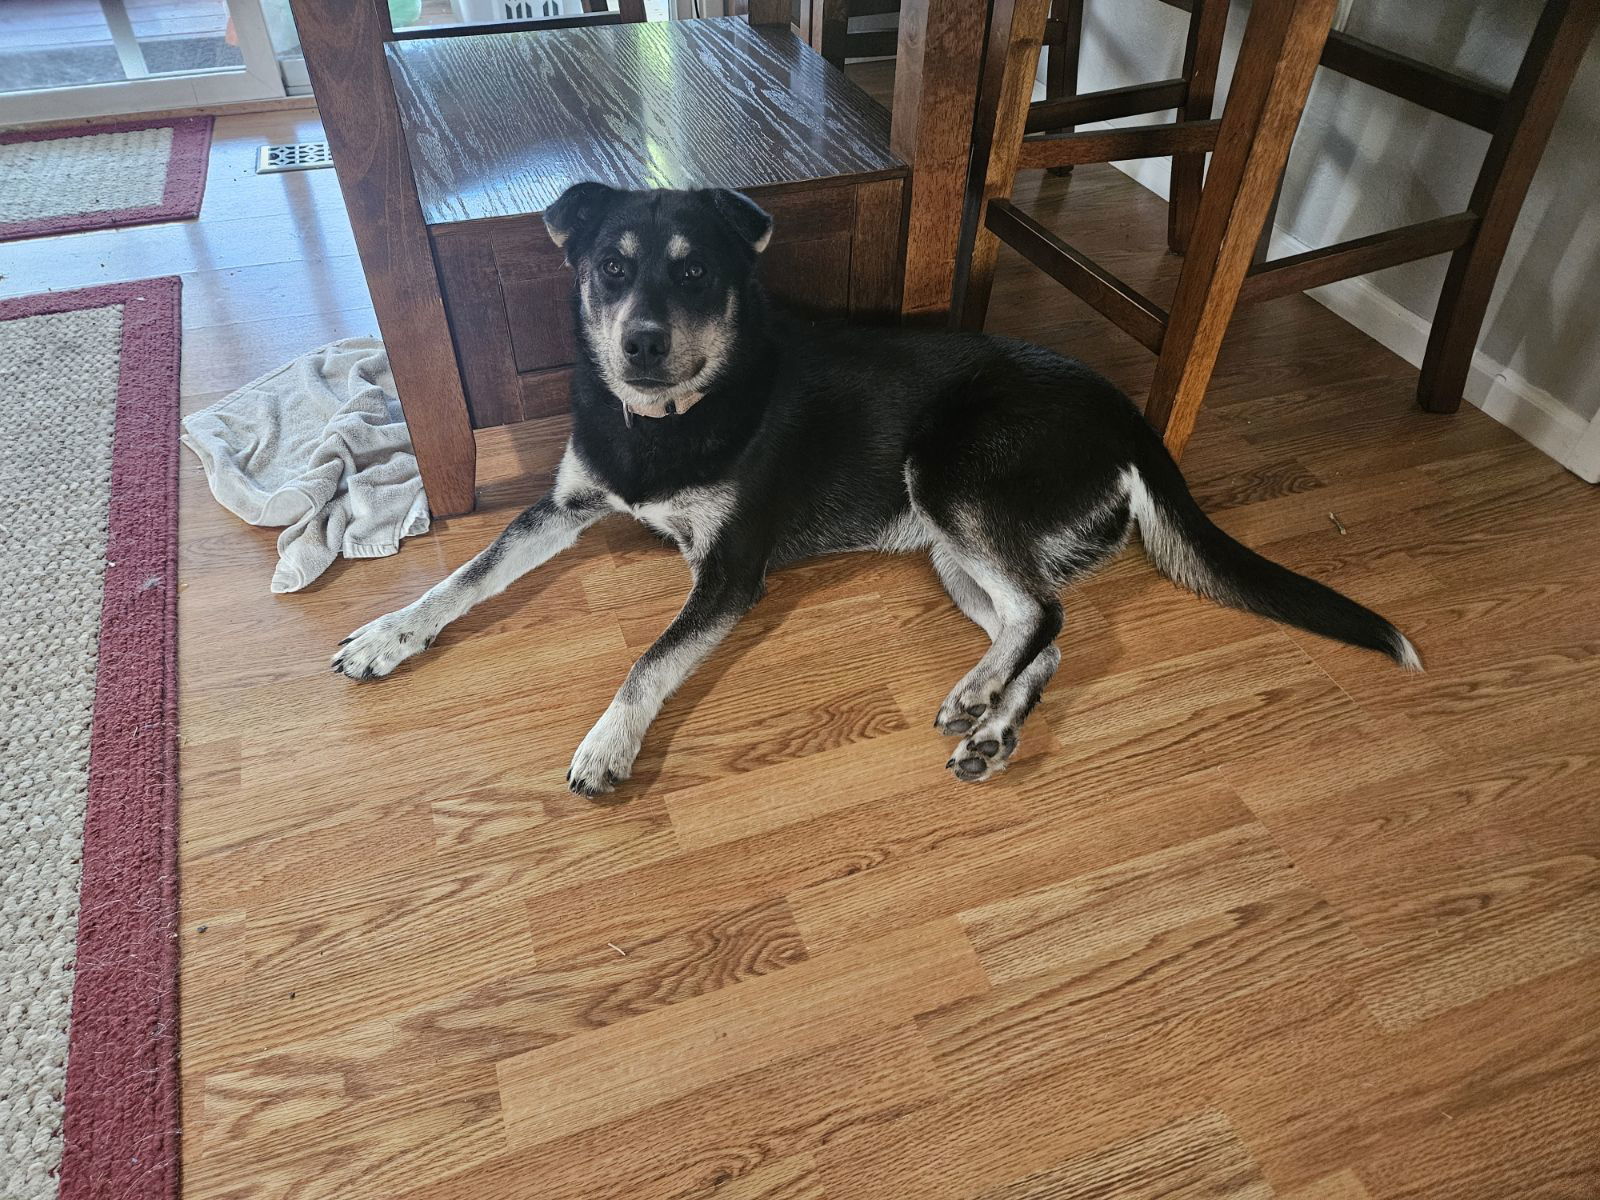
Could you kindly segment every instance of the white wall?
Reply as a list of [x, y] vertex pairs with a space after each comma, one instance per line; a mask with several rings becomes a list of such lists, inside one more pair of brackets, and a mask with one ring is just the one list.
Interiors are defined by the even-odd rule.
[[[1592, 482], [1600, 478], [1600, 156], [1600, 48], [1591, 46], [1561, 114], [1508, 250], [1481, 338], [1467, 397]], [[1465, 209], [1489, 136], [1322, 69], [1311, 94], [1289, 165], [1273, 254], [1290, 253]], [[1540, 0], [1345, 0], [1336, 24], [1359, 38], [1502, 87], [1510, 84], [1542, 4]], [[1086, 92], [1179, 74], [1187, 15], [1155, 0], [1089, 0], [1079, 87]], [[1419, 363], [1447, 260], [1442, 256], [1316, 290], [1312, 295], [1413, 363]], [[1155, 159], [1118, 164], [1146, 185], [1166, 194], [1169, 162]], [[1247, 16], [1245, 6], [1234, 4], [1223, 59], [1224, 90]], [[1170, 120], [1170, 113], [1115, 124]]]

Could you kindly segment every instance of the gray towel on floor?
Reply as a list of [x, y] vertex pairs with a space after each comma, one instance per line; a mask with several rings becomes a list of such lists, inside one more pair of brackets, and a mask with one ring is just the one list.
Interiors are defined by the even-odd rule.
[[395, 554], [401, 538], [426, 532], [430, 525], [426, 498], [382, 342], [371, 337], [335, 341], [257, 379], [209, 408], [184, 419], [182, 441], [201, 458], [213, 494], [228, 509], [250, 524], [285, 527], [278, 540], [279, 562], [271, 581], [272, 592], [295, 592], [312, 582], [341, 554], [350, 559]]

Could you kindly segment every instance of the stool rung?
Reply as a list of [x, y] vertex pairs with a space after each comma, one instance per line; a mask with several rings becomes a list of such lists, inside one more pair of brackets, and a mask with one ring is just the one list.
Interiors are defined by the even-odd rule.
[[1457, 249], [1471, 241], [1480, 220], [1474, 213], [1464, 212], [1417, 223], [1276, 260], [1259, 263], [1250, 270], [1239, 292], [1239, 304], [1271, 299]]
[[1322, 65], [1334, 71], [1441, 114], [1491, 133], [1499, 124], [1507, 93], [1473, 80], [1396, 53], [1341, 32], [1330, 33], [1321, 58]]
[[898, 45], [898, 33], [896, 29], [849, 32], [845, 40], [847, 58], [853, 59], [894, 57], [897, 53]]
[[[1507, 93], [1457, 74], [1387, 50], [1340, 31], [1330, 32], [1319, 62], [1324, 67], [1434, 111], [1486, 131], [1494, 132], [1507, 97]], [[1161, 0], [1170, 7], [1192, 12], [1194, 0]]]
[[1168, 313], [1135, 289], [1071, 247], [1006, 200], [992, 200], [987, 207], [986, 225], [997, 237], [1155, 353], [1160, 351]]
[[1018, 169], [1043, 168], [1209, 151], [1215, 147], [1221, 120], [1204, 120], [1047, 136], [1022, 140]]
[[1032, 133], [1092, 122], [1177, 108], [1184, 104], [1188, 93], [1187, 80], [1177, 78], [1146, 84], [1141, 84], [1077, 95], [1060, 99], [1039, 101], [1030, 104], [1025, 130]]

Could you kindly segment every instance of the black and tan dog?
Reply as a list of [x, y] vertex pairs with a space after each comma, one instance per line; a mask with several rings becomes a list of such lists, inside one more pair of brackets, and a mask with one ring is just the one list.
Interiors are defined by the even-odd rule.
[[795, 321], [770, 308], [757, 281], [757, 261], [771, 234], [771, 219], [746, 197], [726, 190], [626, 192], [587, 182], [570, 188], [546, 214], [547, 227], [575, 272], [575, 316], [582, 351], [572, 384], [573, 431], [550, 493], [516, 518], [492, 545], [412, 604], [357, 629], [336, 654], [333, 667], [354, 679], [379, 678], [427, 647], [447, 624], [574, 542], [585, 527], [611, 512], [628, 512], [676, 542], [692, 568], [694, 585], [680, 613], [631, 670], [610, 706], [578, 747], [567, 777], [574, 792], [596, 795], [627, 779], [646, 731], [664, 702], [762, 595], [767, 572], [801, 558], [849, 550], [926, 551], [955, 604], [990, 635], [991, 647], [951, 691], [935, 721], [942, 733], [963, 739], [947, 766], [960, 780], [981, 781], [1005, 769], [1024, 721], [1059, 664], [1060, 589], [1118, 550], [1137, 521], [1147, 553], [1167, 576], [1220, 602], [1382, 653], [1409, 668], [1421, 667], [1412, 645], [1392, 624], [1338, 593], [1259, 556], [1217, 528], [1198, 508], [1168, 453], [1125, 396], [1085, 366], [1038, 347], [996, 336], [875, 330]]

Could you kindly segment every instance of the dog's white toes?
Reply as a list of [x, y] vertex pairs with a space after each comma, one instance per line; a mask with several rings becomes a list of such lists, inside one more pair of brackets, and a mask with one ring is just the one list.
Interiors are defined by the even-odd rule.
[[609, 793], [629, 776], [640, 747], [638, 739], [628, 735], [622, 724], [608, 711], [585, 737], [575, 753], [567, 775], [569, 790], [590, 798]]
[[960, 736], [972, 733], [979, 725], [984, 717], [999, 701], [1001, 688], [997, 686], [971, 687], [964, 685], [957, 688], [945, 702], [934, 721], [935, 727], [946, 736]]
[[367, 680], [387, 676], [402, 662], [428, 648], [434, 635], [411, 621], [403, 610], [382, 616], [358, 629], [343, 641], [331, 660], [332, 670], [357, 680]]
[[1017, 730], [1009, 725], [987, 723], [975, 730], [962, 743], [945, 765], [959, 781], [966, 782], [982, 782], [1004, 771], [1018, 743]]

